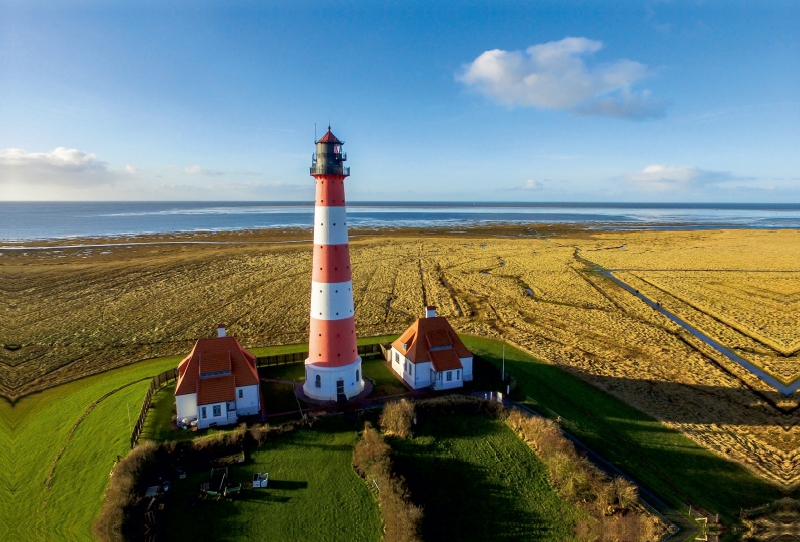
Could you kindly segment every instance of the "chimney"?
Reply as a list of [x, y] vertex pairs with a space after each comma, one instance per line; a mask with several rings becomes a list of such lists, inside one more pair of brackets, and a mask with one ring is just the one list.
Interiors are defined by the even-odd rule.
[[426, 306], [426, 310], [425, 317], [427, 318], [431, 318], [436, 317], [436, 307], [434, 306]]
[[226, 337], [226, 325], [224, 324], [218, 324], [217, 327], [217, 334], [218, 338], [222, 338]]

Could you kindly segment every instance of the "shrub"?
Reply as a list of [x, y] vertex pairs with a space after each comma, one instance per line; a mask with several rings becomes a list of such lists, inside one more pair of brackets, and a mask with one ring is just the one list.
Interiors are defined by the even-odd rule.
[[507, 417], [507, 422], [537, 453], [547, 469], [554, 488], [561, 497], [582, 506], [591, 515], [576, 526], [576, 533], [580, 539], [595, 541], [620, 541], [653, 540], [664, 527], [660, 520], [649, 515], [638, 503], [638, 492], [636, 486], [622, 477], [611, 479], [586, 459], [578, 455], [572, 443], [562, 434], [558, 425], [547, 419], [528, 416], [515, 410]]
[[457, 395], [450, 395], [418, 401], [414, 403], [415, 410], [419, 417], [428, 414], [487, 414], [498, 419], [505, 419], [509, 411], [502, 404], [484, 400], [469, 396]]
[[406, 399], [401, 399], [403, 400], [391, 402], [385, 405], [379, 421], [381, 429], [386, 435], [396, 436], [402, 438], [408, 438], [412, 436], [412, 423], [415, 417], [414, 403]]
[[137, 484], [142, 473], [152, 468], [155, 459], [157, 447], [155, 443], [146, 441], [134, 448], [127, 456], [117, 463], [112, 471], [111, 479], [106, 493], [103, 507], [93, 526], [95, 537], [102, 542], [109, 541], [124, 541], [123, 528], [128, 511], [136, 502], [138, 498]]
[[412, 503], [403, 478], [394, 474], [391, 458], [391, 448], [380, 433], [367, 422], [364, 430], [354, 449], [353, 466], [358, 473], [377, 488], [379, 504], [384, 525], [384, 541], [389, 542], [420, 542], [420, 528], [423, 515], [422, 509]]

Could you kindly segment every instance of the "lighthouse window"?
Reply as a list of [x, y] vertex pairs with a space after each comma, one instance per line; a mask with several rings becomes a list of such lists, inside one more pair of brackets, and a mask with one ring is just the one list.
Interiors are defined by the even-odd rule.
[[360, 380], [359, 375], [360, 377], [359, 373], [359, 370], [356, 370], [356, 381], [358, 382]]
[[316, 375], [315, 380], [315, 385], [317, 388], [321, 388], [321, 377], [320, 375]]

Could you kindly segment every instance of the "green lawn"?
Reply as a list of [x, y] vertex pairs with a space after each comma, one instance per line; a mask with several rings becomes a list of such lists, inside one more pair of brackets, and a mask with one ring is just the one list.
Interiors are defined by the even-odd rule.
[[[361, 364], [364, 377], [371, 379], [375, 385], [371, 397], [375, 397], [405, 393], [409, 390], [402, 384], [381, 358], [374, 359], [364, 359]], [[261, 368], [259, 372], [262, 377], [301, 382], [305, 381], [305, 371], [303, 362], [284, 365], [279, 365]]]
[[[91, 540], [91, 523], [99, 512], [109, 473], [117, 456], [127, 454], [129, 446], [128, 408], [134, 422], [137, 416], [151, 377], [177, 364], [181, 356], [146, 361], [83, 379], [22, 398], [13, 408], [6, 401], [0, 401], [0, 422], [3, 426], [0, 432], [0, 480], [4, 502], [0, 506], [0, 523], [11, 532], [3, 538], [13, 540]], [[83, 420], [68, 442], [70, 430], [90, 405], [108, 392], [140, 379], [148, 379], [124, 388], [100, 402]], [[47, 476], [60, 449], [66, 445], [54, 471], [50, 489], [44, 487]]]
[[378, 541], [382, 535], [378, 505], [367, 484], [352, 468], [352, 452], [358, 434], [342, 415], [319, 419], [316, 426], [271, 438], [256, 450], [249, 452], [246, 462], [229, 468], [231, 480], [235, 482], [252, 480], [253, 472], [269, 472], [269, 488], [244, 490], [241, 496], [233, 500], [206, 500], [191, 507], [189, 497], [197, 494], [200, 483], [208, 481], [210, 472], [192, 473], [184, 480], [178, 480], [168, 495], [166, 522], [160, 526], [165, 540], [257, 540], [334, 542], [343, 541]]
[[[505, 345], [506, 370], [517, 378], [518, 386], [514, 396], [550, 417], [562, 416], [564, 427], [604, 457], [628, 473], [677, 510], [690, 501], [730, 520], [743, 508], [755, 506], [780, 498], [780, 492], [742, 467], [717, 456], [676, 431], [669, 428], [608, 394], [553, 366], [542, 362], [515, 348]], [[496, 365], [500, 366], [502, 342], [478, 337], [462, 336], [462, 340], [471, 351]]]
[[412, 500], [424, 508], [423, 537], [427, 542], [456, 540], [463, 541], [572, 540], [573, 524], [585, 514], [558, 496], [550, 485], [545, 467], [530, 448], [505, 423], [480, 415], [444, 415], [433, 419], [421, 419], [414, 439], [390, 439], [397, 469], [407, 480]]

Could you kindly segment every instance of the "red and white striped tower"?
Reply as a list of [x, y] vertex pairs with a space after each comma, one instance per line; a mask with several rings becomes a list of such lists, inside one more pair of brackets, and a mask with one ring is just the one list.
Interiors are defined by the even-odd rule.
[[329, 126], [326, 134], [316, 142], [316, 152], [313, 156], [310, 173], [316, 180], [315, 216], [309, 342], [309, 357], [305, 363], [306, 373], [305, 394], [315, 400], [344, 400], [360, 393], [364, 388], [360, 357], [357, 351], [355, 320], [346, 216], [344, 180], [349, 176], [349, 168], [343, 165], [347, 155], [342, 151], [342, 143], [331, 131]]

